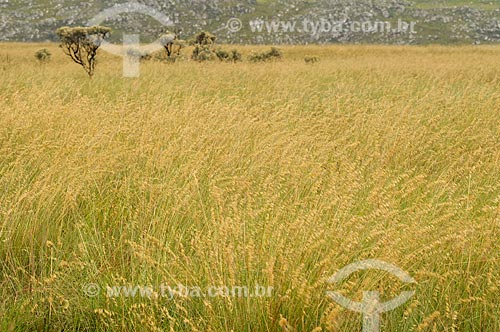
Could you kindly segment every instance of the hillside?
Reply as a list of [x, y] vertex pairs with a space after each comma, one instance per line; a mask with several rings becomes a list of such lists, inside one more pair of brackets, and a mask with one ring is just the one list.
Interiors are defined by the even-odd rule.
[[[296, 43], [300, 44], [317, 43], [366, 43], [421, 44], [439, 43], [446, 44], [465, 44], [496, 43], [500, 41], [500, 2], [495, 0], [417, 0], [413, 1], [397, 0], [373, 0], [259, 1], [252, 0], [236, 1], [185, 1], [173, 0], [169, 1], [144, 0], [140, 2], [170, 17], [175, 23], [175, 29], [180, 29], [185, 37], [203, 29], [218, 33], [220, 43]], [[0, 41], [40, 41], [55, 40], [54, 30], [61, 25], [85, 25], [90, 18], [120, 1], [109, 1], [81, 2], [73, 0], [60, 1], [0, 0]], [[145, 40], [153, 38], [165, 28], [147, 16], [137, 14], [121, 14], [112, 21], [104, 22], [115, 29], [115, 38], [121, 37], [121, 31], [140, 33]], [[387, 31], [352, 31], [353, 22], [383, 22], [392, 24], [392, 28]], [[228, 30], [227, 23], [232, 17], [242, 21], [241, 29], [236, 32]], [[395, 31], [394, 27], [398, 25], [398, 20], [414, 24], [414, 31]], [[319, 26], [328, 27], [315, 33], [314, 25]]]

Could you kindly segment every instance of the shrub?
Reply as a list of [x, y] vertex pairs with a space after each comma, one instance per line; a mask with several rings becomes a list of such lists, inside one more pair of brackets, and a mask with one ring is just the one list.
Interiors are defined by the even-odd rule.
[[152, 53], [151, 56], [151, 60], [164, 63], [171, 64], [185, 60], [185, 58], [183, 55], [179, 55], [173, 54], [169, 57], [165, 52], [161, 51], [157, 51], [159, 52]]
[[320, 61], [319, 57], [315, 56], [306, 56], [304, 59], [304, 61], [308, 64], [314, 64]]
[[35, 53], [35, 58], [41, 63], [45, 63], [49, 61], [50, 61], [52, 55], [48, 49], [44, 48], [39, 50]]
[[228, 52], [222, 49], [218, 49], [215, 53], [217, 57], [220, 61], [227, 62], [238, 62], [242, 60], [242, 55], [235, 49], [234, 49], [230, 52]]
[[233, 62], [239, 62], [243, 60], [243, 57], [241, 53], [235, 49], [233, 50], [232, 51], [232, 58]]
[[193, 50], [192, 59], [196, 61], [202, 62], [207, 61], [212, 61], [216, 59], [217, 57], [216, 53], [208, 46], [197, 45]]
[[251, 55], [250, 54], [249, 60], [252, 62], [266, 62], [271, 61], [278, 60], [282, 59], [283, 55], [281, 50], [275, 47], [272, 47], [270, 51], [261, 53], [255, 53]]
[[215, 51], [217, 58], [222, 61], [229, 61], [230, 57], [229, 51], [228, 53], [227, 51], [220, 49], [219, 49]]
[[270, 51], [267, 53], [268, 57], [273, 58], [281, 59], [282, 57], [282, 51], [279, 49], [275, 47], [272, 47]]
[[202, 31], [195, 36], [189, 43], [195, 46], [192, 55], [192, 59], [200, 62], [207, 61], [211, 61], [219, 58], [220, 60], [219, 56], [214, 49], [215, 39], [216, 41], [216, 36], [206, 31]]

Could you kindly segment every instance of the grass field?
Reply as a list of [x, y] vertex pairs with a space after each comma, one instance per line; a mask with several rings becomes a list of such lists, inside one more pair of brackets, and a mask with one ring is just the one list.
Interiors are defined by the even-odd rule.
[[[416, 290], [412, 300], [382, 316], [382, 332], [420, 331], [499, 332], [500, 243], [500, 47], [396, 47], [372, 46], [284, 47], [284, 61], [262, 64], [237, 64], [180, 62], [172, 65], [153, 62], [143, 63], [139, 79], [122, 79], [121, 60], [103, 53], [92, 81], [53, 44], [0, 44], [0, 331], [232, 331], [237, 332], [290, 331], [361, 331], [362, 315], [340, 307], [324, 294], [333, 289], [359, 301], [364, 290], [379, 290], [386, 301], [404, 290]], [[211, 286], [260, 285], [273, 287], [272, 296], [239, 298], [229, 296], [164, 298], [156, 287], [162, 284], [207, 287]], [[360, 271], [343, 284], [329, 285], [326, 281], [343, 266], [372, 257], [398, 266], [417, 280], [415, 285], [404, 284], [386, 272]], [[110, 297], [101, 291], [113, 285], [155, 287], [153, 297]], [[54, 55], [51, 63], [37, 64], [33, 52], [47, 46]], [[322, 60], [313, 66], [303, 63], [304, 55], [318, 55]], [[88, 294], [88, 284], [99, 285], [101, 293], [93, 297]], [[253, 47], [239, 47], [247, 55]]]

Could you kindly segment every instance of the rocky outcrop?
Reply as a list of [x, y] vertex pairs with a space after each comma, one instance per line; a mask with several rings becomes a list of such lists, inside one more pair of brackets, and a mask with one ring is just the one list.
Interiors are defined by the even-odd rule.
[[[146, 16], [131, 13], [119, 15], [103, 23], [114, 28], [114, 38], [118, 41], [123, 32], [140, 34], [146, 40], [155, 38], [167, 29], [182, 31], [183, 38], [190, 36], [201, 30], [207, 30], [217, 33], [220, 42], [229, 43], [267, 43], [271, 44], [288, 43], [300, 44], [317, 43], [376, 43], [407, 44], [448, 43], [463, 44], [496, 43], [500, 42], [500, 3], [483, 8], [462, 7], [432, 8], [419, 7], [418, 1], [392, 0], [328, 0], [315, 2], [293, 1], [274, 1], [258, 2], [254, 0], [239, 1], [217, 0], [190, 0], [186, 1], [176, 0], [165, 1], [143, 0], [138, 2], [149, 6], [171, 18], [175, 27], [165, 27]], [[0, 41], [56, 41], [54, 30], [58, 27], [63, 26], [86, 25], [89, 19], [116, 3], [123, 3], [116, 1], [77, 2], [73, 0], [61, 1], [44, 1], [43, 5], [33, 0], [0, 0]], [[367, 27], [391, 23], [391, 28], [383, 31], [366, 29], [359, 31], [353, 27], [365, 23]], [[232, 29], [226, 24], [230, 18], [238, 18], [241, 23], [241, 29]], [[398, 29], [398, 25], [413, 24], [414, 29], [405, 31]], [[260, 23], [263, 27], [255, 26]]]

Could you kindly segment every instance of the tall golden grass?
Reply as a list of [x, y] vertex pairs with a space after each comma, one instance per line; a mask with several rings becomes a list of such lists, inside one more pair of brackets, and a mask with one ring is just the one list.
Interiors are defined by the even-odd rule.
[[[139, 79], [122, 79], [121, 60], [101, 52], [95, 78], [91, 80], [53, 44], [0, 44], [0, 331], [361, 331], [361, 316], [332, 303], [324, 291], [335, 289], [358, 301], [364, 290], [380, 290], [386, 300], [409, 288], [417, 292], [408, 303], [382, 316], [382, 331], [499, 331], [500, 243], [500, 47], [438, 47], [332, 46], [284, 47], [285, 61], [261, 64], [237, 64], [180, 62], [173, 65], [151, 62], [143, 63]], [[262, 285], [275, 287], [273, 296], [265, 298], [111, 298], [86, 296], [82, 289], [89, 283], [104, 285]], [[416, 285], [405, 285], [386, 273], [374, 271], [358, 273], [343, 285], [327, 285], [327, 279], [346, 264], [373, 257], [397, 265], [417, 279]], [[55, 55], [49, 64], [37, 64], [33, 53], [45, 46]], [[318, 56], [322, 60], [313, 66], [303, 63], [304, 55]], [[247, 56], [256, 47], [239, 47]]]

